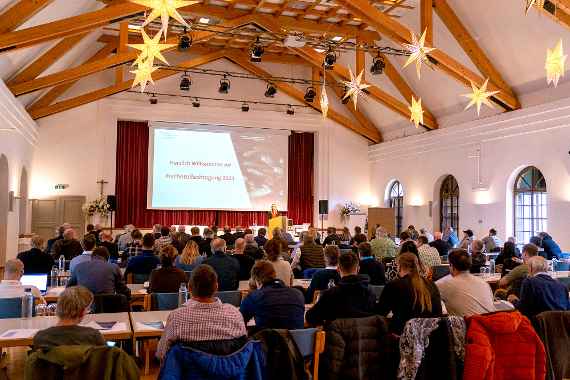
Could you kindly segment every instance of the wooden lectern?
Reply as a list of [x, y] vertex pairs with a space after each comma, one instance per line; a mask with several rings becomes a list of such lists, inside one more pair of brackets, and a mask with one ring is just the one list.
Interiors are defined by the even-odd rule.
[[284, 230], [286, 230], [287, 226], [287, 217], [283, 216], [279, 216], [274, 218], [269, 219], [269, 225], [268, 238], [271, 239], [273, 238], [272, 233], [274, 229], [278, 227]]

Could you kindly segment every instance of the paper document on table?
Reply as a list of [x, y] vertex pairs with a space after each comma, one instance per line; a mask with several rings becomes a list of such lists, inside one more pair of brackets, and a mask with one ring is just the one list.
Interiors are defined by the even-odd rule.
[[33, 338], [35, 335], [39, 330], [40, 329], [13, 329], [5, 331], [1, 336], [0, 334], [0, 339], [11, 339], [9, 340], [18, 339], [26, 339]]
[[127, 330], [126, 325], [126, 323], [122, 322], [103, 322], [91, 321], [83, 325], [83, 326], [88, 327], [95, 328], [93, 329], [99, 330], [103, 333], [107, 332], [116, 331], [123, 331]]
[[155, 322], [138, 322], [136, 323], [137, 327], [137, 330], [156, 330], [161, 331], [159, 330], [164, 330], [165, 322], [161, 321], [157, 321]]

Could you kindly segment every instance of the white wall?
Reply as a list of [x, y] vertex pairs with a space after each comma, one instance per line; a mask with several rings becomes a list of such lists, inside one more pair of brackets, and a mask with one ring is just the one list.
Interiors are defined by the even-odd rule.
[[[452, 174], [458, 181], [460, 189], [460, 229], [472, 228], [477, 236], [483, 236], [491, 226], [497, 229], [501, 237], [513, 235], [512, 192], [514, 178], [522, 168], [533, 164], [546, 176], [548, 193], [548, 231], [561, 245], [563, 250], [570, 251], [570, 236], [567, 232], [570, 212], [570, 98], [548, 104], [529, 108], [394, 141], [369, 147], [369, 152], [372, 193], [379, 204], [383, 204], [386, 186], [394, 179], [400, 180], [404, 187], [404, 225], [413, 224], [417, 227], [439, 228], [439, 184], [445, 175]], [[479, 149], [481, 154], [481, 180], [477, 178], [475, 155]], [[433, 201], [433, 217], [429, 217], [429, 201]]]
[[[38, 135], [36, 123], [30, 117], [22, 106], [15, 98], [5, 85], [3, 81], [0, 81], [0, 155], [6, 156], [9, 167], [9, 186], [8, 191], [14, 191], [15, 197], [19, 198], [20, 180], [22, 171], [25, 167], [29, 176], [30, 172], [33, 151], [36, 144]], [[2, 245], [6, 244], [7, 248], [6, 253], [6, 259], [15, 258], [17, 254], [19, 229], [19, 200], [16, 199], [13, 206], [13, 211], [8, 213], [7, 224], [7, 237], [6, 241], [0, 241]], [[5, 193], [6, 189], [0, 189], [0, 196], [8, 198], [8, 194]], [[26, 232], [29, 232], [29, 223], [28, 223]], [[0, 218], [0, 223], [2, 223], [3, 218]], [[0, 266], [4, 265], [0, 261]]]
[[[252, 109], [249, 113], [240, 112], [240, 104], [229, 107], [209, 107], [203, 104], [201, 108], [193, 108], [186, 104], [170, 104], [161, 100], [158, 105], [150, 106], [146, 99], [142, 101], [109, 98], [39, 120], [40, 132], [39, 142], [33, 163], [34, 171], [31, 182], [31, 197], [38, 198], [60, 195], [86, 195], [89, 201], [99, 196], [99, 187], [96, 182], [102, 178], [109, 182], [106, 188], [106, 194], [114, 194], [116, 162], [116, 131], [117, 119], [214, 123], [228, 125], [286, 129], [316, 132], [315, 168], [315, 199], [330, 199], [335, 215], [329, 215], [330, 223], [339, 223], [338, 204], [348, 200], [357, 202], [369, 199], [369, 173], [367, 169], [367, 140], [310, 110], [298, 110], [292, 118], [281, 111]], [[56, 191], [54, 187], [57, 183], [70, 185], [67, 189]], [[315, 219], [318, 219], [318, 209], [315, 201]]]

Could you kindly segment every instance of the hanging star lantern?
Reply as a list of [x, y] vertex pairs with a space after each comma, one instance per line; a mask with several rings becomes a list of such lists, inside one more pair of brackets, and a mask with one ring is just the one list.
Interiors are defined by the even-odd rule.
[[545, 0], [526, 0], [525, 11], [525, 13], [527, 16], [530, 10], [533, 6], [540, 8], [543, 8], [544, 6]]
[[358, 96], [364, 94], [364, 90], [372, 86], [361, 83], [364, 72], [364, 70], [361, 71], [359, 75], [356, 78], [350, 68], [349, 69], [351, 81], [343, 81], [347, 89], [345, 94], [343, 100], [347, 99], [350, 97], [353, 102], [356, 111], [357, 106]]
[[328, 96], [326, 92], [326, 78], [323, 78], [323, 82], [320, 97], [320, 105], [321, 111], [323, 118], [327, 118], [329, 107], [329, 103]]
[[493, 108], [493, 106], [489, 99], [492, 96], [500, 92], [501, 91], [487, 91], [487, 87], [489, 79], [488, 77], [480, 88], [478, 87], [471, 81], [472, 93], [470, 94], [461, 95], [470, 99], [469, 104], [465, 107], [465, 111], [475, 105], [477, 106], [477, 114], [479, 117], [480, 113], [481, 105], [485, 104], [491, 108]]
[[141, 51], [137, 59], [132, 65], [139, 65], [147, 61], [152, 65], [154, 63], [154, 59], [156, 58], [168, 65], [168, 63], [161, 52], [164, 50], [176, 47], [176, 44], [161, 44], [159, 43], [161, 35], [162, 34], [158, 33], [152, 38], [147, 35], [144, 29], [141, 29], [141, 33], [143, 38], [143, 44], [128, 44], [128, 46]]
[[159, 68], [153, 66], [152, 62], [146, 61], [138, 64], [138, 68], [130, 72], [136, 75], [133, 81], [132, 88], [133, 88], [140, 84], [141, 92], [142, 93], [144, 92], [148, 82], [152, 83], [154, 86], [154, 82], [151, 74]]
[[189, 6], [200, 2], [198, 1], [176, 0], [131, 0], [129, 1], [152, 9], [144, 23], [143, 27], [160, 17], [161, 19], [162, 27], [159, 34], [163, 33], [165, 38], [167, 33], [169, 18], [172, 17], [184, 26], [189, 27], [189, 26], [182, 16], [178, 13], [178, 8]]
[[428, 61], [427, 55], [432, 51], [437, 49], [425, 46], [425, 41], [427, 30], [426, 29], [418, 40], [415, 34], [411, 31], [412, 43], [410, 44], [402, 44], [410, 53], [410, 55], [403, 67], [405, 68], [413, 62], [415, 62], [417, 71], [418, 79], [421, 79], [421, 67], [424, 62], [428, 65]]
[[416, 128], [419, 128], [419, 124], [423, 124], [423, 114], [424, 112], [422, 106], [422, 101], [420, 97], [418, 101], [412, 96], [411, 106], [408, 107], [410, 111], [410, 119], [414, 124]]
[[568, 55], [564, 55], [562, 43], [562, 39], [561, 38], [553, 49], [547, 49], [547, 56], [545, 66], [547, 78], [547, 84], [553, 83], [556, 88], [560, 78], [560, 77], [564, 76], [565, 70], [565, 64], [567, 56]]

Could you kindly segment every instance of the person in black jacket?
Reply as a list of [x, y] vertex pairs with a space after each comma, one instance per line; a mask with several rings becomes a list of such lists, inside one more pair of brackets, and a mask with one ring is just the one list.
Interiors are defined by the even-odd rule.
[[231, 233], [231, 229], [229, 226], [225, 226], [223, 232], [224, 230], [224, 234], [219, 237], [224, 240], [228, 246], [233, 246], [235, 241], [234, 235]]
[[442, 240], [442, 233], [440, 232], [435, 232], [434, 235], [434, 241], [433, 241], [428, 244], [432, 247], [437, 249], [440, 256], [447, 255], [450, 249], [451, 249], [451, 245], [446, 241]]
[[400, 336], [407, 321], [413, 318], [421, 318], [440, 317], [442, 313], [441, 300], [438, 289], [434, 283], [420, 276], [418, 258], [412, 253], [403, 253], [398, 257], [399, 271], [399, 279], [389, 282], [385, 287], [380, 297], [377, 309], [378, 314], [386, 316], [392, 311], [393, 315], [390, 324], [390, 330]]
[[372, 254], [371, 245], [366, 242], [358, 244], [358, 250], [360, 258], [360, 266], [359, 275], [365, 275], [369, 276], [370, 280], [370, 285], [383, 285], [386, 283], [384, 266], [381, 262], [377, 261], [375, 257]]
[[313, 274], [310, 285], [305, 295], [306, 303], [311, 304], [313, 301], [315, 291], [322, 291], [328, 289], [331, 284], [331, 279], [333, 286], [337, 285], [340, 280], [340, 275], [337, 268], [340, 251], [338, 246], [326, 246], [324, 253], [325, 259], [325, 269], [319, 270]]
[[24, 274], [50, 274], [51, 270], [54, 265], [54, 261], [53, 258], [42, 250], [44, 243], [44, 239], [38, 235], [34, 235], [31, 240], [31, 249], [28, 251], [22, 252], [18, 254], [17, 259], [21, 260], [24, 265]]
[[251, 270], [254, 264], [255, 264], [255, 260], [251, 257], [245, 254], [244, 255], [245, 244], [245, 240], [240, 238], [236, 240], [232, 257], [236, 259], [239, 263], [240, 267], [239, 276], [239, 281], [245, 281], [250, 279]]
[[306, 321], [309, 325], [316, 326], [321, 325], [326, 321], [330, 321], [342, 318], [356, 318], [365, 317], [373, 315], [375, 302], [375, 297], [369, 289], [366, 283], [361, 280], [357, 274], [359, 269], [358, 258], [354, 253], [350, 252], [341, 255], [339, 259], [339, 268], [341, 279], [337, 286], [324, 291], [318, 301], [306, 314]]
[[205, 260], [203, 264], [206, 264], [212, 267], [215, 271], [218, 277], [218, 291], [230, 291], [238, 289], [239, 285], [240, 264], [235, 258], [226, 254], [226, 243], [224, 239], [217, 238], [212, 242], [212, 246], [214, 253], [212, 256]]

